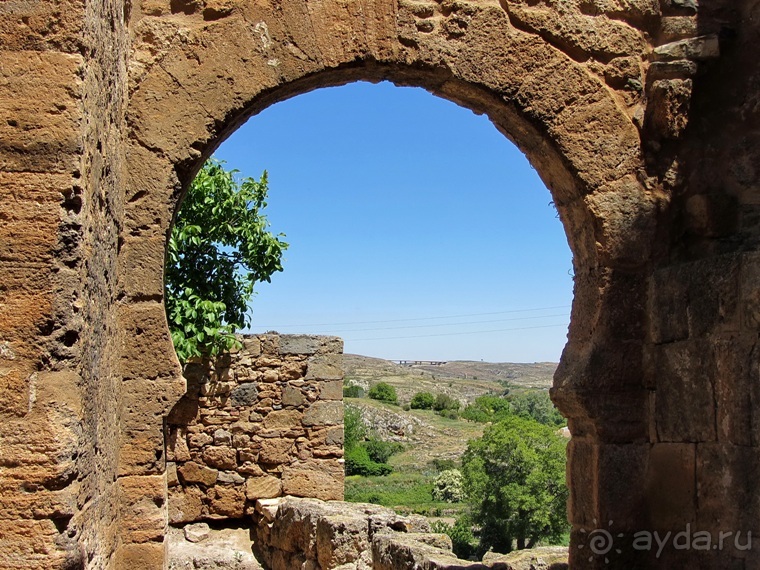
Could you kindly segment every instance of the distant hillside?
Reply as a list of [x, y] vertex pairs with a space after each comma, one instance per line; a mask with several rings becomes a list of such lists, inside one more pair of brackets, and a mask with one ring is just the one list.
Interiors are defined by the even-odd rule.
[[351, 354], [344, 354], [345, 379], [349, 382], [367, 389], [381, 380], [395, 386], [401, 402], [408, 402], [416, 392], [422, 391], [441, 392], [456, 398], [465, 404], [486, 393], [502, 394], [506, 388], [516, 391], [528, 389], [549, 390], [557, 363], [494, 363], [474, 361], [453, 361], [440, 365], [400, 365], [383, 359]]
[[465, 406], [479, 396], [486, 394], [503, 394], [507, 388], [513, 393], [533, 389], [549, 390], [557, 364], [551, 363], [520, 364], [516, 363], [493, 363], [470, 361], [454, 361], [441, 365], [401, 365], [382, 359], [346, 353], [344, 357], [345, 382], [367, 389], [381, 381], [394, 386], [398, 395], [400, 407], [365, 398], [347, 398], [346, 402], [360, 409], [365, 422], [384, 439], [402, 442], [407, 445], [407, 450], [391, 459], [392, 465], [403, 471], [414, 471], [425, 468], [433, 459], [457, 460], [465, 450], [468, 440], [482, 435], [485, 425], [458, 419], [443, 418], [430, 410], [403, 410], [404, 404], [408, 404], [416, 392], [428, 391], [434, 394], [443, 393], [459, 400]]

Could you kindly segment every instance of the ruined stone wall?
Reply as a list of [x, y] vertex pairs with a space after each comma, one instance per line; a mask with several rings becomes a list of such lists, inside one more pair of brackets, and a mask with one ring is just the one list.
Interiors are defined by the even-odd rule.
[[189, 363], [184, 367], [189, 389], [167, 418], [167, 454], [169, 478], [169, 515], [171, 523], [182, 523], [207, 519], [241, 518], [252, 513], [255, 500], [289, 495], [342, 501], [344, 474], [343, 459], [342, 341], [334, 337], [325, 337], [267, 334], [243, 337], [243, 348], [210, 362]]

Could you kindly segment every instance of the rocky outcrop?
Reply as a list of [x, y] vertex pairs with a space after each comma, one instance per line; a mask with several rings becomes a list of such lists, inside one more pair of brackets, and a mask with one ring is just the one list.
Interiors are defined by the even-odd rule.
[[490, 555], [479, 564], [459, 559], [453, 554], [451, 539], [445, 534], [432, 533], [426, 518], [415, 515], [401, 516], [387, 508], [376, 505], [286, 497], [271, 500], [263, 499], [256, 502], [254, 549], [260, 561], [270, 570], [290, 570], [296, 568], [307, 568], [314, 570], [567, 570], [554, 562], [567, 560], [568, 549], [559, 547], [514, 553], [510, 555]]

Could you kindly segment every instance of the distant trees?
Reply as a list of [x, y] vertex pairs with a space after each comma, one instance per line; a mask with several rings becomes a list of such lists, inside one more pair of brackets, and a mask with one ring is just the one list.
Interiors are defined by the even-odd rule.
[[565, 425], [566, 421], [553, 404], [548, 394], [542, 391], [532, 391], [504, 397], [489, 395], [480, 396], [462, 411], [461, 416], [465, 419], [482, 423], [495, 422], [514, 416], [533, 420], [544, 425], [559, 427]]
[[398, 397], [395, 388], [386, 382], [379, 382], [370, 388], [368, 394], [369, 398], [392, 404], [398, 404]]
[[511, 416], [488, 427], [481, 438], [470, 442], [462, 460], [462, 470], [465, 494], [471, 505], [473, 523], [480, 526], [480, 551], [493, 550], [506, 553], [514, 549], [532, 548], [540, 539], [559, 540], [568, 528], [566, 517], [567, 488], [565, 482], [565, 454], [566, 440], [554, 433], [554, 428], [540, 424], [534, 420]]
[[417, 392], [413, 397], [410, 403], [410, 407], [413, 409], [432, 409], [436, 401], [435, 395], [429, 392]]

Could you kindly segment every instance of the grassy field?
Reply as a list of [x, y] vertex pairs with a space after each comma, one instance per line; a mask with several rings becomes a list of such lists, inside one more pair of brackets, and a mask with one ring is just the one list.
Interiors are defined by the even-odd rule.
[[374, 477], [351, 476], [346, 478], [345, 495], [347, 501], [373, 503], [392, 508], [401, 514], [420, 514], [431, 517], [443, 517], [456, 518], [465, 507], [462, 503], [451, 503], [432, 501], [432, 491], [434, 475], [421, 473], [401, 472], [395, 472], [386, 476]]

